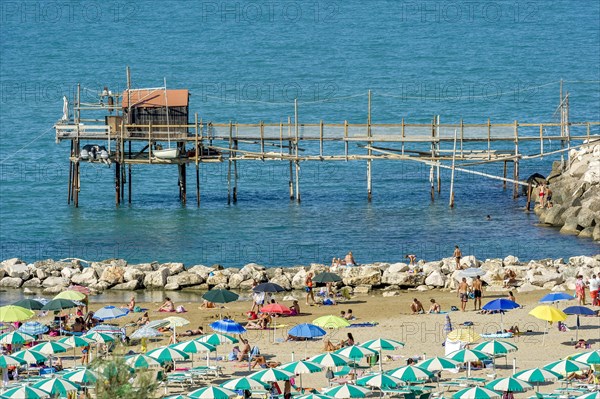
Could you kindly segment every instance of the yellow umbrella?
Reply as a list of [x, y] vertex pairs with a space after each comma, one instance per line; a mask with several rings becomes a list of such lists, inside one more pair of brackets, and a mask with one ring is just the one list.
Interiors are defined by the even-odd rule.
[[71, 290], [66, 290], [56, 295], [53, 299], [65, 299], [75, 301], [81, 301], [85, 299], [86, 295], [83, 293], [77, 291]]
[[335, 329], [349, 326], [351, 324], [345, 319], [337, 316], [331, 315], [323, 316], [313, 320], [312, 324], [324, 328], [331, 328]]
[[11, 305], [0, 307], [0, 322], [14, 322], [27, 320], [33, 317], [35, 313], [31, 310], [19, 306]]
[[538, 319], [546, 321], [546, 326], [543, 337], [543, 345], [545, 342], [545, 336], [547, 332], [548, 328], [548, 322], [554, 322], [563, 321], [567, 319], [567, 315], [562, 311], [557, 308], [547, 305], [540, 305], [535, 308], [528, 313]]
[[474, 331], [474, 330], [470, 328], [464, 329], [459, 328], [452, 331], [447, 335], [447, 339], [452, 342], [458, 342], [456, 341], [471, 343], [479, 341], [482, 337]]

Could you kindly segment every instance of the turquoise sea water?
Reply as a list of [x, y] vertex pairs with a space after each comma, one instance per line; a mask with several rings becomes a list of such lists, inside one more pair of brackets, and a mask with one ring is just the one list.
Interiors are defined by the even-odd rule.
[[[366, 122], [367, 90], [373, 90], [373, 122], [429, 122], [434, 114], [444, 122], [467, 122], [558, 121], [559, 79], [570, 93], [571, 121], [600, 120], [600, 6], [599, 2], [379, 1], [312, 2], [158, 1], [104, 1], [100, 2], [8, 1], [1, 2], [0, 215], [0, 258], [19, 257], [28, 260], [74, 257], [95, 260], [117, 256], [133, 261], [167, 260], [235, 266], [253, 261], [272, 266], [327, 262], [352, 250], [359, 262], [400, 260], [408, 251], [428, 260], [450, 256], [455, 243], [466, 253], [483, 258], [514, 254], [524, 259], [599, 253], [598, 243], [559, 234], [557, 230], [536, 226], [536, 216], [522, 212], [525, 199], [513, 200], [511, 188], [503, 192], [501, 182], [457, 174], [455, 210], [448, 209], [449, 173], [444, 170], [442, 192], [432, 204], [429, 198], [429, 168], [406, 163], [376, 162], [373, 168], [373, 202], [366, 202], [366, 163], [302, 164], [302, 204], [288, 201], [288, 164], [241, 163], [238, 204], [227, 206], [226, 165], [218, 164], [202, 166], [202, 206], [196, 209], [192, 179], [188, 180], [189, 205], [183, 208], [178, 200], [176, 167], [133, 167], [133, 204], [115, 208], [113, 168], [83, 164], [80, 209], [66, 205], [68, 144], [55, 145], [52, 125], [61, 115], [63, 95], [72, 96], [77, 82], [82, 82], [84, 100], [91, 101], [104, 85], [117, 92], [125, 86], [125, 65], [130, 65], [135, 87], [158, 87], [166, 77], [169, 87], [191, 89], [191, 109], [207, 121], [280, 122], [293, 115], [293, 98], [300, 99], [300, 122]], [[521, 178], [535, 172], [548, 173], [555, 156], [521, 164]], [[538, 153], [539, 142], [521, 146], [526, 154]], [[477, 169], [501, 176], [501, 165]], [[559, 149], [557, 142], [547, 142], [546, 151]]]

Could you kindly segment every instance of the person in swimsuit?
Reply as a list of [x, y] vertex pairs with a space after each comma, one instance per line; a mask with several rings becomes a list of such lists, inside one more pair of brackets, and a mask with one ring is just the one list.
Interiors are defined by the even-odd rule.
[[441, 311], [441, 306], [434, 300], [436, 299], [431, 298], [430, 300], [431, 304], [428, 313], [440, 313]]
[[457, 292], [460, 299], [460, 307], [461, 311], [465, 311], [467, 300], [468, 302], [468, 285], [465, 277], [463, 277], [461, 282], [459, 285], [458, 290]]
[[545, 184], [542, 184], [540, 187], [539, 193], [540, 205], [543, 209], [545, 207], [545, 203], [544, 199], [545, 195]]
[[414, 266], [416, 263], [416, 255], [412, 254], [408, 254], [404, 257], [407, 259], [409, 259], [409, 266]]
[[306, 300], [306, 305], [311, 306], [310, 302], [309, 304], [309, 299], [312, 299], [312, 303], [314, 306], [315, 302], [315, 301], [313, 289], [313, 280], [312, 282], [313, 273], [309, 272], [305, 280]]
[[460, 270], [461, 268], [460, 262], [462, 255], [462, 253], [458, 245], [456, 245], [455, 248], [453, 255], [455, 259], [456, 265], [456, 270]]
[[413, 314], [419, 314], [424, 313], [424, 309], [422, 303], [416, 298], [414, 298], [413, 301], [410, 306], [411, 310]]
[[585, 290], [586, 286], [583, 280], [583, 276], [578, 274], [577, 279], [575, 285], [575, 290], [579, 305], [585, 305]]
[[474, 280], [472, 285], [474, 297], [474, 310], [481, 310], [482, 288], [482, 282], [479, 275], [478, 275], [475, 280]]

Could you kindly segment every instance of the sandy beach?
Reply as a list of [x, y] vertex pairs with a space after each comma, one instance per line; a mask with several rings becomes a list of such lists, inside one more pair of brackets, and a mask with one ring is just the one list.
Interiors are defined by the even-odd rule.
[[[383, 369], [390, 369], [404, 365], [407, 357], [424, 357], [443, 356], [445, 314], [411, 314], [409, 306], [413, 298], [417, 298], [427, 307], [430, 298], [435, 298], [445, 311], [452, 306], [458, 306], [458, 299], [455, 292], [436, 290], [426, 293], [414, 292], [402, 292], [399, 296], [383, 297], [381, 292], [355, 296], [351, 299], [334, 306], [306, 306], [302, 292], [297, 291], [292, 294], [299, 300], [302, 312], [300, 316], [277, 318], [278, 329], [272, 330], [249, 330], [246, 336], [251, 346], [258, 346], [267, 359], [284, 363], [320, 353], [323, 349], [323, 341], [295, 342], [284, 342], [288, 330], [296, 324], [310, 322], [320, 316], [332, 314], [339, 315], [342, 310], [352, 309], [357, 318], [356, 323], [369, 322], [378, 323], [373, 327], [347, 328], [329, 331], [326, 337], [335, 343], [345, 338], [350, 331], [358, 343], [377, 338], [390, 338], [405, 342], [405, 347], [392, 352], [384, 352]], [[518, 371], [534, 367], [540, 367], [548, 363], [582, 351], [574, 348], [576, 317], [570, 315], [566, 322], [571, 331], [561, 332], [554, 326], [549, 326], [548, 334], [543, 335], [547, 323], [528, 315], [546, 291], [519, 294], [516, 299], [522, 308], [508, 312], [503, 316], [504, 329], [516, 324], [523, 334], [508, 340], [520, 348], [505, 359], [498, 359], [496, 371], [498, 377], [511, 375], [514, 361]], [[205, 332], [213, 332], [208, 325], [219, 318], [219, 311], [244, 325], [246, 321], [245, 313], [252, 306], [249, 300], [242, 300], [228, 304], [223, 309], [207, 309], [199, 307], [201, 302], [174, 303], [184, 306], [188, 313], [177, 314], [191, 321], [189, 326], [181, 327], [180, 331], [201, 326]], [[455, 311], [449, 312], [454, 329], [471, 320], [476, 333], [494, 332], [500, 329], [500, 315], [479, 314], [473, 310], [473, 302], [469, 301], [466, 312]], [[600, 317], [582, 317], [579, 337], [586, 339], [593, 349], [597, 349], [600, 342]], [[225, 377], [214, 382], [221, 382], [227, 379], [248, 374], [248, 363], [229, 362], [222, 360], [217, 363], [223, 368]], [[323, 372], [303, 376], [303, 386], [319, 388], [326, 386], [327, 382]], [[157, 320], [170, 315], [154, 311], [161, 305], [157, 303], [139, 303], [141, 307], [150, 309], [150, 320]], [[120, 326], [137, 320], [141, 315], [136, 313], [117, 319]], [[503, 293], [484, 293], [483, 304], [493, 299], [507, 296]], [[149, 350], [166, 344], [168, 335], [149, 344]], [[494, 372], [487, 370], [473, 371], [473, 376], [486, 377]], [[232, 345], [219, 346], [219, 356], [231, 352]], [[90, 309], [94, 310], [106, 304], [94, 304], [94, 297], [90, 297]], [[288, 294], [274, 296], [277, 300], [289, 306], [292, 302], [281, 299]], [[542, 387], [542, 391], [552, 391], [558, 384]], [[576, 303], [571, 302], [557, 304], [560, 309]], [[444, 372], [441, 377], [449, 378], [457, 376]], [[196, 358], [196, 365], [205, 362]], [[524, 398], [531, 393], [516, 395]], [[177, 387], [169, 392], [181, 392]], [[139, 350], [139, 346], [125, 349]], [[389, 353], [394, 360], [386, 358]]]

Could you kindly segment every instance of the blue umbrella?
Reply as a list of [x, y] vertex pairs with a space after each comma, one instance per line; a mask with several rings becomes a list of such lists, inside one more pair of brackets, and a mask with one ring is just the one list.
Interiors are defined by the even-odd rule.
[[590, 316], [595, 316], [596, 314], [594, 311], [584, 306], [572, 306], [570, 307], [566, 308], [562, 311], [568, 315], [577, 315], [577, 320], [576, 324], [577, 328], [576, 335], [576, 339], [578, 339], [578, 332], [580, 325], [579, 315]]
[[246, 332], [246, 329], [240, 324], [232, 320], [228, 319], [220, 320], [214, 322], [209, 325], [213, 330], [221, 333], [232, 334], [242, 334]]
[[520, 305], [513, 301], [505, 298], [499, 298], [501, 299], [496, 299], [489, 302], [484, 305], [481, 309], [488, 311], [499, 311], [501, 316], [501, 330], [503, 330], [503, 315], [504, 311], [509, 310], [515, 309], [520, 307]]
[[31, 322], [27, 322], [22, 325], [18, 330], [27, 334], [35, 336], [40, 335], [45, 333], [50, 329], [47, 326], [42, 324], [42, 323], [35, 321]]
[[326, 331], [319, 327], [315, 325], [307, 323], [303, 323], [295, 326], [288, 331], [288, 334], [295, 337], [304, 338], [315, 338], [320, 337], [326, 335]]
[[575, 298], [571, 295], [563, 292], [554, 292], [546, 295], [539, 300], [540, 303], [552, 303], [562, 301], [571, 300]]
[[94, 313], [93, 317], [99, 320], [106, 320], [113, 319], [125, 316], [129, 313], [129, 309], [124, 309], [118, 308], [114, 306], [105, 306]]

